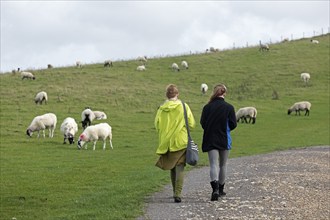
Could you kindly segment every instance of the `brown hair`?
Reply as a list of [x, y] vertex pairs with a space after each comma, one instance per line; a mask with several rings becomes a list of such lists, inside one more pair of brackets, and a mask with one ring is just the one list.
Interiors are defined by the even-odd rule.
[[216, 98], [223, 95], [227, 92], [227, 89], [225, 85], [223, 84], [219, 84], [215, 86], [213, 92], [212, 96], [210, 98], [209, 103], [213, 101]]
[[169, 84], [166, 88], [166, 96], [168, 99], [173, 98], [177, 95], [179, 94], [179, 92], [177, 86], [173, 84]]

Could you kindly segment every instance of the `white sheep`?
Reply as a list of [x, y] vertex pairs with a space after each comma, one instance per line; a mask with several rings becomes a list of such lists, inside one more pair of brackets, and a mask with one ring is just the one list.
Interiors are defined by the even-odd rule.
[[30, 72], [26, 72], [25, 71], [21, 72], [21, 74], [22, 80], [26, 78], [27, 79], [31, 79], [35, 80], [35, 76]]
[[[257, 110], [255, 107], [243, 107], [245, 108], [240, 108], [236, 113], [236, 119], [238, 123], [240, 119], [242, 121], [240, 122], [250, 123], [252, 119], [252, 124], [254, 124], [256, 122]], [[249, 118], [249, 121], [247, 121], [247, 118]]]
[[204, 83], [202, 83], [201, 86], [201, 90], [202, 94], [205, 94], [208, 90], [208, 85]]
[[47, 104], [48, 98], [47, 93], [44, 91], [40, 91], [42, 92], [37, 93], [35, 97], [35, 99], [34, 99], [36, 104], [42, 104], [44, 100], [45, 104]]
[[314, 39], [311, 39], [311, 43], [315, 44], [319, 44], [319, 41]]
[[113, 67], [113, 62], [110, 60], [106, 60], [104, 63], [104, 67]]
[[90, 126], [92, 122], [95, 118], [95, 115], [93, 111], [88, 107], [81, 113], [81, 121], [83, 129], [84, 129], [88, 126]]
[[33, 132], [38, 131], [38, 135], [37, 137], [39, 138], [40, 129], [41, 130], [43, 131], [43, 136], [45, 139], [45, 129], [49, 128], [49, 136], [51, 139], [54, 135], [54, 131], [56, 127], [57, 122], [57, 118], [55, 114], [51, 113], [48, 113], [43, 115], [37, 116], [35, 117], [29, 126], [26, 131], [26, 134], [30, 137], [32, 137]]
[[263, 51], [265, 50], [268, 51], [270, 50], [270, 48], [268, 44], [262, 44], [260, 42], [259, 52], [260, 50]]
[[181, 65], [184, 69], [188, 69], [189, 67], [187, 61], [183, 61], [182, 60]]
[[297, 102], [292, 105], [288, 110], [288, 115], [292, 114], [290, 113], [294, 111], [297, 113], [295, 114], [296, 116], [298, 112], [299, 114], [300, 116], [300, 111], [303, 110], [301, 111], [305, 110], [306, 112], [305, 111], [305, 116], [307, 115], [309, 116], [310, 109], [311, 107], [311, 103], [307, 101], [300, 101], [302, 102]]
[[82, 66], [82, 65], [81, 61], [76, 61], [76, 67], [81, 68]]
[[177, 63], [173, 63], [172, 66], [171, 66], [173, 71], [180, 71], [180, 69]]
[[136, 59], [139, 61], [144, 64], [148, 63], [147, 62], [147, 57], [145, 56], [140, 56]]
[[106, 123], [101, 123], [99, 124], [98, 124], [87, 127], [79, 137], [78, 142], [78, 149], [81, 149], [86, 143], [85, 148], [86, 150], [87, 148], [87, 144], [88, 142], [92, 142], [94, 143], [93, 148], [94, 151], [95, 149], [96, 143], [99, 139], [103, 140], [103, 150], [105, 150], [106, 146], [106, 140], [109, 136], [109, 140], [111, 148], [113, 149], [112, 140], [112, 129], [110, 125]]
[[107, 116], [104, 112], [100, 111], [93, 111], [93, 112], [95, 116], [95, 118], [96, 120], [107, 119]]
[[310, 79], [310, 74], [308, 73], [301, 73], [301, 78], [305, 83], [306, 85]]
[[68, 139], [69, 143], [72, 144], [74, 143], [74, 137], [78, 130], [78, 126], [75, 120], [76, 119], [70, 118], [72, 117], [66, 117], [61, 125], [60, 130], [64, 136], [64, 140], [63, 144], [66, 144], [66, 139]]
[[145, 65], [141, 65], [139, 66], [138, 66], [136, 70], [139, 71], [145, 71], [146, 69]]

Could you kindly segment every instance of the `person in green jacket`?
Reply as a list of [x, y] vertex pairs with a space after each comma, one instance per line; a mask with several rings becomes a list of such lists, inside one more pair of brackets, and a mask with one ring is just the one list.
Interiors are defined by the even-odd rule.
[[[159, 159], [155, 165], [164, 170], [170, 170], [171, 181], [173, 189], [174, 202], [178, 203], [181, 202], [181, 192], [183, 187], [185, 162], [186, 156], [186, 150], [188, 139], [187, 131], [185, 123], [183, 106], [181, 100], [178, 99], [179, 93], [178, 89], [176, 85], [171, 84], [166, 87], [166, 94], [167, 100], [158, 108], [154, 123], [159, 137], [159, 145], [156, 151], [156, 154], [160, 155]], [[188, 104], [185, 103], [187, 114], [189, 128], [192, 129], [196, 126], [196, 122]]]

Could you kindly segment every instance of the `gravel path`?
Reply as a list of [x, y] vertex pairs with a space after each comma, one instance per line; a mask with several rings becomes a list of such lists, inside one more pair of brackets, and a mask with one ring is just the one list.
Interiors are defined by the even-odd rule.
[[254, 219], [262, 220], [266, 219], [277, 220], [290, 220], [304, 219], [330, 220], [330, 179], [329, 166], [330, 162], [329, 158], [330, 146], [318, 146], [278, 152], [262, 155], [228, 159], [227, 180], [225, 187], [226, 196], [219, 198], [219, 201], [210, 202], [211, 188], [209, 181], [209, 167], [198, 168], [186, 173], [184, 186], [182, 194], [182, 203], [177, 204], [173, 202], [172, 193], [172, 189], [170, 185], [165, 186], [163, 191], [157, 193], [146, 199], [145, 214], [136, 220], [195, 220], [199, 219], [216, 220], [229, 219], [250, 220]]

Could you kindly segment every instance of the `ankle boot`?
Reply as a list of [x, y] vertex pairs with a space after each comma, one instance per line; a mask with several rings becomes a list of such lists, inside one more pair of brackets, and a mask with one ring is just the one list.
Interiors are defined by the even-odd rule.
[[227, 194], [223, 191], [224, 189], [225, 182], [224, 184], [220, 185], [222, 184], [219, 184], [219, 194], [220, 196], [224, 196]]
[[212, 191], [213, 189], [211, 197], [211, 201], [217, 201], [219, 196], [219, 182], [215, 180], [215, 181], [210, 182], [210, 183], [212, 187]]

